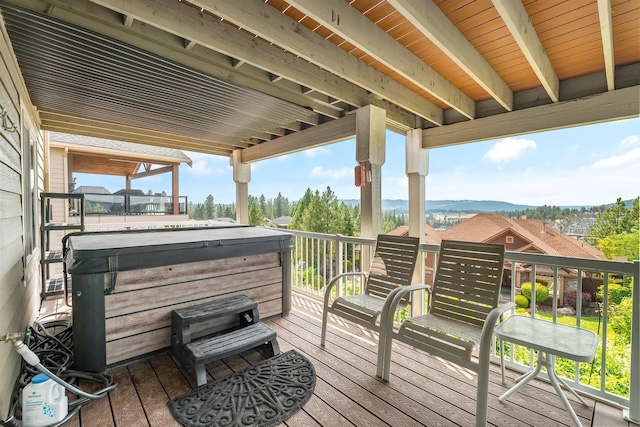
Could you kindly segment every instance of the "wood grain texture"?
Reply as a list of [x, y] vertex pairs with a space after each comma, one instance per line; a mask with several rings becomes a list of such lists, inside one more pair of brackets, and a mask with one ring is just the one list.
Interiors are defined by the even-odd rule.
[[153, 427], [181, 426], [171, 414], [167, 405], [168, 397], [157, 375], [148, 360], [135, 362], [128, 367], [132, 381], [136, 388], [140, 401], [144, 408], [150, 426]]
[[[383, 382], [374, 377], [377, 346], [368, 329], [330, 322], [332, 330], [325, 348], [319, 347], [320, 319], [323, 303], [294, 293], [293, 299], [294, 305], [290, 316], [270, 320], [266, 323], [277, 332], [282, 352], [295, 348], [312, 361], [318, 376], [316, 391], [303, 408], [278, 426], [388, 426], [411, 425], [424, 426], [473, 425], [475, 421], [475, 374], [458, 368], [402, 343], [394, 344], [397, 348], [393, 356], [394, 369], [391, 381]], [[507, 369], [507, 386], [501, 384], [498, 366], [492, 364], [489, 388], [489, 425], [497, 427], [538, 425], [568, 427], [574, 425], [549, 382], [534, 380], [506, 403], [500, 403], [497, 398], [512, 385], [519, 373]], [[191, 389], [175, 358], [165, 352], [151, 358], [109, 370], [127, 387], [125, 371], [130, 372], [130, 383], [149, 419], [149, 425], [175, 425], [167, 412], [166, 405], [167, 400]], [[629, 426], [622, 419], [621, 411], [599, 403], [595, 405], [597, 413], [593, 416], [594, 401], [587, 398], [588, 408], [582, 405], [570, 394], [569, 399], [584, 426], [610, 425], [617, 426]], [[207, 365], [209, 383], [262, 361], [266, 356], [259, 351], [252, 350]], [[110, 425], [110, 417], [98, 418], [85, 411], [80, 426]], [[122, 402], [110, 395], [112, 420], [123, 418]], [[103, 420], [106, 424], [92, 424]]]

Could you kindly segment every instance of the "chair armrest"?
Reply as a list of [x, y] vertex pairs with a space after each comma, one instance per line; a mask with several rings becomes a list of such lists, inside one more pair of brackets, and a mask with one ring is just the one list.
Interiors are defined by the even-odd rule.
[[[341, 279], [345, 277], [356, 276], [362, 276], [365, 280], [368, 273], [362, 272], [348, 272], [335, 275], [326, 286], [324, 298], [324, 304], [326, 308], [328, 305], [331, 292], [336, 283]], [[339, 297], [339, 291], [336, 296]]]
[[429, 285], [423, 284], [416, 284], [412, 285], [399, 287], [390, 292], [385, 301], [380, 318], [381, 320], [381, 329], [384, 334], [391, 332], [393, 322], [393, 318], [398, 304], [403, 297], [408, 293], [424, 289], [431, 293], [431, 289]]
[[485, 346], [489, 344], [493, 335], [493, 331], [496, 323], [501, 316], [506, 312], [516, 307], [516, 305], [513, 301], [499, 306], [490, 311], [483, 326], [480, 344], [481, 349]]

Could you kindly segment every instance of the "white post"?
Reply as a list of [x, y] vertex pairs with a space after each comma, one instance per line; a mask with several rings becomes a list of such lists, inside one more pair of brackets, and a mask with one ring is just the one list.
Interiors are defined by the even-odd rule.
[[356, 160], [360, 166], [364, 167], [366, 172], [365, 179], [366, 183], [361, 188], [361, 236], [374, 238], [382, 231], [381, 167], [385, 161], [386, 113], [384, 109], [371, 105], [356, 110]]
[[236, 184], [236, 220], [238, 223], [247, 224], [249, 223], [248, 206], [248, 184], [251, 179], [251, 165], [248, 163], [241, 163], [241, 149], [235, 149], [230, 156], [230, 163], [233, 168], [233, 178]]
[[[418, 237], [421, 243], [425, 243], [425, 224], [426, 220], [425, 211], [425, 178], [428, 173], [429, 160], [428, 153], [428, 149], [422, 149], [422, 129], [414, 129], [407, 132], [406, 139], [406, 159], [405, 163], [408, 180], [409, 220], [409, 236]], [[421, 300], [421, 304], [412, 304], [412, 315], [416, 316], [424, 313], [423, 300], [423, 291], [416, 291], [412, 297], [413, 301]], [[412, 282], [413, 284], [425, 282], [422, 275], [424, 259], [420, 255], [414, 271]]]

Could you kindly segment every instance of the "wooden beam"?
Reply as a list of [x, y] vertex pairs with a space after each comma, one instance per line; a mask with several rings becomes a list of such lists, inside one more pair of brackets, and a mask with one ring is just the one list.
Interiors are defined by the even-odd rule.
[[584, 98], [544, 105], [482, 118], [469, 122], [465, 122], [427, 129], [423, 130], [423, 148], [433, 148], [500, 138], [559, 129], [596, 123], [638, 117], [640, 116], [640, 104], [638, 100], [638, 87], [634, 86]]
[[123, 22], [124, 26], [129, 27], [131, 27], [133, 23], [134, 19], [134, 17], [129, 15], [124, 15], [123, 18]]
[[[138, 39], [129, 34], [120, 34], [104, 30], [101, 24], [97, 29], [88, 17], [83, 16], [75, 20], [76, 23], [157, 53], [221, 78], [230, 79], [237, 83], [249, 87], [253, 87], [239, 75], [229, 73], [232, 69], [227, 58], [232, 57], [265, 71], [263, 79], [258, 82], [260, 87], [255, 89], [278, 96], [274, 91], [267, 91], [270, 87], [282, 90], [287, 88], [274, 84], [285, 80], [306, 86], [353, 106], [360, 107], [371, 104], [387, 109], [387, 124], [393, 129], [412, 129], [415, 123], [415, 113], [411, 114], [408, 109], [401, 109], [390, 101], [379, 99], [365, 89], [328, 72], [277, 47], [236, 29], [194, 9], [178, 2], [167, 0], [92, 0], [102, 6], [115, 11], [135, 16], [136, 20], [148, 24], [146, 27], [132, 28], [132, 32], [143, 31]], [[195, 42], [199, 44], [189, 52], [194, 58], [191, 62], [179, 57], [168, 56], [171, 52], [166, 45], [162, 47], [161, 34], [153, 33], [149, 28], [161, 30]], [[225, 56], [224, 60], [217, 61], [215, 65], [226, 69], [215, 74], [212, 67], [213, 55], [206, 55], [206, 59], [196, 50], [201, 47], [206, 48], [209, 53], [220, 52]], [[313, 98], [307, 97], [309, 106], [318, 104]], [[244, 75], [250, 73], [246, 66], [242, 68]], [[154, 44], [161, 44], [159, 50], [154, 50]], [[199, 64], [200, 59], [206, 60], [209, 64]], [[279, 96], [294, 103], [295, 99]], [[251, 75], [256, 79], [261, 78], [256, 75]], [[61, 17], [68, 21], [70, 17]], [[280, 76], [272, 81], [273, 76]], [[300, 96], [304, 96], [299, 89]]]
[[520, 1], [506, 0], [492, 0], [494, 5], [497, 10], [540, 81], [554, 103], [559, 101], [559, 80], [530, 20], [528, 13]]
[[432, 0], [387, 0], [390, 4], [416, 27], [419, 31], [425, 35], [452, 60], [460, 67], [507, 110], [513, 110], [513, 94], [511, 90], [481, 55]]
[[161, 168], [153, 169], [138, 173], [130, 175], [129, 178], [132, 179], [136, 179], [157, 175], [162, 174], [173, 171], [173, 165], [169, 165]]
[[340, 119], [332, 121], [297, 132], [248, 148], [241, 150], [241, 163], [249, 163], [275, 157], [341, 141], [355, 137], [356, 133], [356, 118], [355, 114], [351, 114]]
[[62, 132], [137, 143], [184, 150], [188, 150], [217, 155], [227, 155], [235, 148], [243, 148], [248, 145], [238, 144], [231, 145], [195, 138], [138, 128], [130, 126], [65, 115], [42, 109], [39, 113], [41, 120], [41, 126], [43, 130]]
[[325, 0], [321, 2], [314, 0], [289, 0], [288, 3], [325, 27], [329, 29], [421, 88], [467, 117], [473, 120], [475, 113], [475, 102], [464, 93], [439, 74], [400, 43], [350, 5], [343, 0]]
[[598, 9], [602, 41], [605, 66], [606, 78], [608, 90], [615, 90], [615, 72], [614, 49], [612, 22], [611, 0], [598, 0]]
[[[260, 0], [243, 0], [240, 7], [236, 0], [192, 0], [191, 3], [252, 33], [266, 40], [270, 40], [276, 45], [340, 77], [364, 88], [438, 125], [443, 123], [443, 113], [441, 109], [427, 100], [374, 68], [367, 65], [339, 47]], [[273, 71], [274, 74], [286, 74]]]
[[184, 41], [184, 46], [186, 50], [190, 50], [198, 44], [195, 41], [186, 39]]

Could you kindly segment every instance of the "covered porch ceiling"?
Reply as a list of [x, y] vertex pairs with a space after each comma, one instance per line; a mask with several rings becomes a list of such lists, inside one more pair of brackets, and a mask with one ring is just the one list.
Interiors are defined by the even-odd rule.
[[235, 149], [242, 149], [242, 162], [251, 162], [349, 138], [355, 135], [355, 110], [370, 104], [386, 109], [387, 128], [398, 132], [423, 128], [423, 147], [428, 148], [638, 116], [640, 107], [640, 4], [634, 0], [349, 0], [198, 0], [0, 0], [3, 24], [9, 36], [31, 101], [38, 111], [42, 129], [227, 156]]

